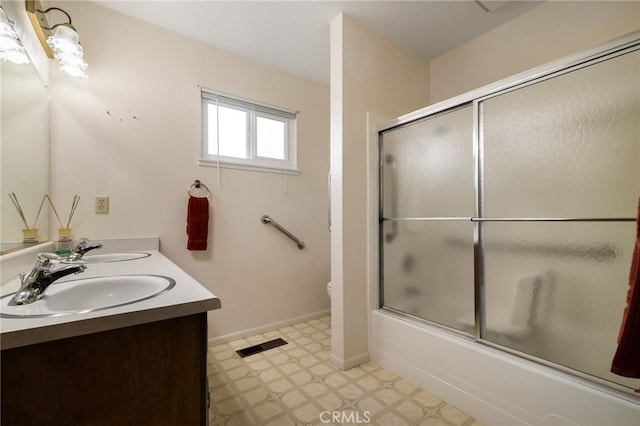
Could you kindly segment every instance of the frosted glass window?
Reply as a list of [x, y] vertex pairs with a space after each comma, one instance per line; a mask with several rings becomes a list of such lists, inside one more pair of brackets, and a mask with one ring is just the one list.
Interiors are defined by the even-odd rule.
[[383, 212], [384, 217], [472, 217], [475, 210], [473, 150], [472, 130], [473, 126], [472, 106], [467, 106], [457, 110], [445, 113], [403, 126], [384, 133], [382, 141], [383, 153], [383, 177], [385, 186]]
[[486, 100], [480, 104], [483, 123], [485, 186], [485, 215], [491, 217], [635, 217], [637, 197], [639, 191], [640, 125], [640, 53], [633, 52]]
[[624, 385], [633, 386], [633, 380], [614, 375], [609, 371], [616, 347], [616, 341], [626, 300], [629, 269], [635, 238], [635, 222], [554, 222], [498, 223], [492, 222], [484, 224], [484, 265], [486, 333], [484, 339], [570, 368]]
[[[474, 321], [473, 256], [473, 223], [460, 221], [397, 222], [397, 238], [383, 244], [382, 249], [384, 254], [383, 261], [384, 286], [383, 301], [384, 306], [447, 326], [473, 333]], [[391, 232], [393, 223], [386, 221], [383, 226], [383, 233]]]

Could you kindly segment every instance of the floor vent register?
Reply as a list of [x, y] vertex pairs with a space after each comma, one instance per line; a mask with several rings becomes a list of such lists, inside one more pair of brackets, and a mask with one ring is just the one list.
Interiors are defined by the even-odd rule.
[[280, 338], [272, 340], [238, 350], [235, 352], [243, 358], [252, 355], [287, 344], [287, 342]]

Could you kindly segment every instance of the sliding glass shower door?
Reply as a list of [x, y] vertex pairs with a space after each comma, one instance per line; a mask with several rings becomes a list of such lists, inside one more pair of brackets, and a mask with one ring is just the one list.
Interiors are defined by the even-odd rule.
[[640, 52], [627, 48], [475, 99], [470, 103], [380, 132], [380, 250], [381, 308], [432, 322], [485, 343], [605, 382], [630, 388], [638, 383], [609, 373], [626, 298], [640, 184]]
[[473, 280], [473, 225], [469, 219], [474, 215], [476, 202], [474, 184], [474, 160], [470, 142], [472, 138], [473, 109], [471, 105], [465, 105], [455, 110], [427, 118], [385, 134], [382, 146], [383, 173], [382, 216], [387, 219], [382, 223], [381, 238], [384, 249], [381, 266], [384, 271], [384, 290], [381, 294], [385, 307], [424, 318], [449, 327], [457, 327], [459, 318], [467, 318], [473, 328], [474, 297]]
[[479, 138], [483, 161], [482, 224], [482, 256], [484, 273], [485, 327], [484, 339], [586, 373], [618, 382], [626, 381], [609, 373], [624, 304], [636, 224], [629, 220], [636, 216], [640, 177], [640, 54], [636, 51], [571, 71], [479, 102], [482, 131]]

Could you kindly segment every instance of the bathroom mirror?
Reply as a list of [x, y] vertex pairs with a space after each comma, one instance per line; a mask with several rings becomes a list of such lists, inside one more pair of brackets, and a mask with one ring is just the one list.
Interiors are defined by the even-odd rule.
[[[9, 193], [15, 193], [25, 216], [29, 227], [33, 227], [36, 216], [44, 195], [49, 191], [49, 158], [50, 150], [49, 137], [50, 133], [49, 118], [49, 91], [33, 65], [20, 65], [0, 61], [0, 204], [1, 208], [0, 231], [0, 255], [33, 245], [23, 243], [23, 232], [25, 225], [16, 208], [9, 197]], [[37, 222], [38, 233], [37, 240], [41, 242], [49, 240], [49, 207], [45, 204]]]

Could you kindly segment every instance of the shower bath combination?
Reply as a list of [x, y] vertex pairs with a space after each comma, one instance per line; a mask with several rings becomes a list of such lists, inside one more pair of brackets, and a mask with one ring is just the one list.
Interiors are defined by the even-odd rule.
[[541, 71], [503, 87], [477, 91], [439, 110], [426, 108], [378, 131], [379, 167], [379, 307], [382, 313], [441, 328], [479, 343], [552, 367], [606, 387], [631, 395], [639, 382], [609, 372], [625, 303], [635, 231], [635, 222], [640, 182], [640, 150], [637, 131], [640, 127], [640, 42], [636, 39], [554, 69]]

